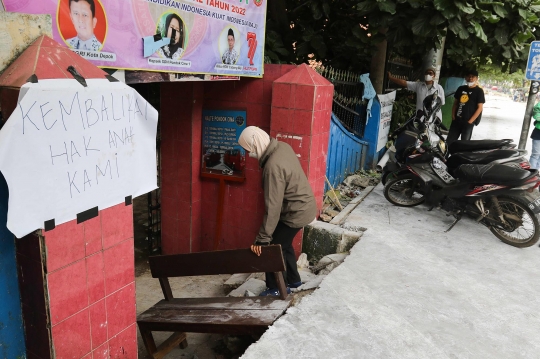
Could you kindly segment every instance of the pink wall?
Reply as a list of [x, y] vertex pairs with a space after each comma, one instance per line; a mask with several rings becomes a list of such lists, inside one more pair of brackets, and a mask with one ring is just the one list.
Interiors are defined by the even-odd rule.
[[137, 358], [137, 347], [133, 227], [132, 206], [123, 203], [99, 212], [99, 216], [79, 224], [74, 220], [58, 226], [52, 230], [43, 232], [43, 238], [31, 235], [19, 240], [17, 253], [20, 271], [21, 292], [29, 358], [82, 358], [86, 359], [125, 358]]
[[[180, 253], [213, 250], [217, 210], [219, 181], [200, 178], [202, 109], [245, 109], [247, 113], [247, 124], [258, 126], [283, 141], [289, 142], [298, 154], [318, 200], [319, 209], [322, 204], [330, 112], [333, 89], [332, 85], [308, 67], [289, 65], [266, 65], [263, 79], [243, 79], [239, 81], [204, 83], [165, 83], [161, 85], [162, 177], [161, 199], [162, 207], [162, 246], [164, 254]], [[264, 212], [264, 203], [261, 181], [261, 172], [256, 159], [246, 158], [246, 179], [244, 183], [227, 183], [225, 190], [224, 217], [219, 249], [246, 248], [252, 243], [258, 231]], [[281, 92], [280, 77], [287, 81], [288, 92]], [[295, 241], [295, 249], [299, 255], [301, 248], [301, 233]], [[284, 136], [303, 136], [300, 145]], [[282, 112], [286, 115], [287, 122], [281, 117]]]

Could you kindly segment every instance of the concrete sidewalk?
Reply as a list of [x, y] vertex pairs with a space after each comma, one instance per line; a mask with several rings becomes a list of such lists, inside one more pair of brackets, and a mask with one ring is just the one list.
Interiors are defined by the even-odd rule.
[[448, 233], [443, 232], [453, 220], [438, 209], [428, 213], [425, 206], [410, 208], [395, 207], [386, 201], [380, 184], [350, 215], [345, 224], [359, 225], [368, 228], [360, 242], [355, 245], [345, 262], [329, 274], [318, 289], [277, 321], [258, 342], [249, 347], [242, 358], [248, 359], [271, 358], [496, 358], [540, 358], [540, 249], [536, 246], [519, 250], [501, 242], [486, 228], [468, 219], [463, 219]]

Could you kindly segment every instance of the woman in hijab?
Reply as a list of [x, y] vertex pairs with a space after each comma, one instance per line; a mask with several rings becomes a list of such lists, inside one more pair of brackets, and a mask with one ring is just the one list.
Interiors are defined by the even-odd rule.
[[[296, 258], [292, 244], [295, 235], [306, 225], [312, 222], [315, 218], [317, 210], [315, 199], [311, 187], [296, 155], [290, 145], [272, 138], [264, 131], [255, 126], [249, 126], [240, 134], [239, 143], [249, 153], [249, 157], [257, 158], [262, 169], [262, 174], [265, 203], [265, 214], [259, 232], [251, 249], [256, 255], [261, 255], [262, 246], [270, 244], [280, 244], [281, 246], [286, 266], [285, 281], [287, 285], [287, 291], [290, 292], [290, 288], [298, 288], [302, 283], [297, 269]], [[260, 296], [279, 295], [275, 278], [273, 273], [266, 273], [266, 284], [268, 289], [261, 293]]]
[[183, 22], [177, 14], [172, 13], [167, 15], [165, 25], [161, 32], [162, 37], [166, 37], [171, 39], [171, 43], [162, 47], [157, 51], [159, 55], [175, 60], [179, 59], [183, 55], [184, 30]]

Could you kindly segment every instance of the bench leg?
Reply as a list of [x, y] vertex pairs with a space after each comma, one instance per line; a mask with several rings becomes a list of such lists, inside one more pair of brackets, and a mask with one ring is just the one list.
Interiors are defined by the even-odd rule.
[[[154, 355], [153, 354], [154, 359], [161, 359], [175, 347], [178, 346], [183, 349], [183, 348], [187, 347], [186, 333], [182, 332], [175, 332], [161, 344], [159, 346], [156, 351]], [[185, 346], [182, 348], [183, 344]]]
[[141, 334], [142, 339], [148, 354], [149, 354], [151, 358], [155, 359], [154, 354], [157, 350], [153, 336], [150, 330], [149, 330], [145, 327], [139, 324], [139, 330]]
[[161, 359], [168, 353], [176, 346], [178, 346], [182, 349], [185, 349], [188, 345], [186, 335], [186, 333], [182, 332], [175, 332], [161, 344], [157, 348], [151, 331], [147, 329], [144, 325], [139, 324], [139, 328], [143, 342], [148, 353], [152, 359]]
[[184, 339], [184, 340], [179, 343], [180, 350], [181, 349], [186, 349], [188, 346], [187, 338]]

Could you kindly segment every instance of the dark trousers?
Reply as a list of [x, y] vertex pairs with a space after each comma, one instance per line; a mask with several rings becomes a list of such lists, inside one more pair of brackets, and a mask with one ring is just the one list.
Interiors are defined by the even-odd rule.
[[[301, 281], [297, 268], [296, 258], [292, 244], [294, 238], [301, 228], [292, 228], [279, 221], [273, 234], [271, 244], [277, 244], [281, 245], [283, 256], [285, 262], [286, 270], [284, 274], [285, 283], [296, 283]], [[274, 273], [266, 273], [266, 284], [268, 288], [273, 289], [278, 288]]]
[[457, 140], [461, 135], [461, 140], [470, 140], [475, 123], [471, 124], [465, 121], [453, 120], [451, 125], [447, 136], [446, 143], [448, 149], [451, 143]]

